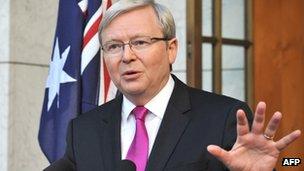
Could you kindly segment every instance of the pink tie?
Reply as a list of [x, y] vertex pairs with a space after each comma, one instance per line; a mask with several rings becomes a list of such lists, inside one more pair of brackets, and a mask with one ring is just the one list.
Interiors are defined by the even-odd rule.
[[142, 106], [138, 106], [134, 108], [133, 113], [135, 117], [136, 121], [136, 130], [134, 138], [130, 147], [128, 151], [127, 156], [126, 158], [134, 162], [137, 168], [136, 171], [144, 171], [145, 169], [148, 158], [148, 138], [147, 131], [145, 125], [145, 117], [148, 111], [145, 107]]

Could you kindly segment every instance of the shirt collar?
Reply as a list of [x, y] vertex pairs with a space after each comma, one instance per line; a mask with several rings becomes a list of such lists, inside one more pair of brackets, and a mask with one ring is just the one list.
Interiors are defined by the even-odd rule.
[[137, 105], [135, 105], [130, 101], [123, 95], [123, 99], [122, 110], [122, 120], [125, 121], [127, 120], [131, 112], [136, 106]]
[[168, 104], [170, 98], [174, 88], [174, 81], [170, 74], [168, 81], [161, 91], [148, 102], [145, 106], [147, 109], [159, 118], [162, 119]]
[[[155, 115], [159, 118], [162, 119], [168, 104], [170, 98], [174, 88], [174, 81], [171, 75], [170, 75], [168, 80], [166, 84], [160, 92], [155, 96], [146, 104], [144, 105], [151, 113]], [[131, 112], [136, 106], [123, 95], [122, 114], [122, 120], [127, 120]]]

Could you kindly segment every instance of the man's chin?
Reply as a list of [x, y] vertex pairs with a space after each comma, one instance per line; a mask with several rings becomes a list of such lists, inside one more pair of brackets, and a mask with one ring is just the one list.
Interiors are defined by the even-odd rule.
[[123, 94], [127, 96], [132, 96], [137, 97], [135, 96], [143, 95], [144, 91], [145, 93], [145, 88], [141, 85], [134, 85], [130, 86], [122, 86], [121, 89], [120, 89]]
[[141, 89], [125, 89], [124, 92], [128, 95], [135, 96], [139, 95], [143, 93], [143, 90]]

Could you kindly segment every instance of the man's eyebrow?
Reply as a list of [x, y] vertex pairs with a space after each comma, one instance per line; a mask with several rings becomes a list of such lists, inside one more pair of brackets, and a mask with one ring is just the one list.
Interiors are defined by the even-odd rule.
[[111, 39], [104, 42], [104, 43], [117, 42], [122, 42], [122, 40], [116, 39]]
[[132, 39], [140, 37], [145, 37], [150, 35], [148, 34], [137, 34], [133, 36], [130, 38]]
[[[138, 33], [140, 34], [136, 34], [129, 38], [129, 40], [135, 39], [135, 38], [148, 36], [149, 38], [150, 34], [142, 33]], [[120, 39], [116, 38], [110, 38], [110, 39], [104, 42], [105, 43], [111, 42], [115, 42], [119, 41], [120, 42], [124, 42]]]

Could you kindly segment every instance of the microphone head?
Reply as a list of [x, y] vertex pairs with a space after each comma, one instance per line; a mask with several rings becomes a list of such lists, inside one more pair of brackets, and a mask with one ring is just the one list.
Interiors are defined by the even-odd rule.
[[127, 160], [121, 160], [118, 167], [118, 171], [136, 171], [136, 166], [132, 161], [125, 159]]

